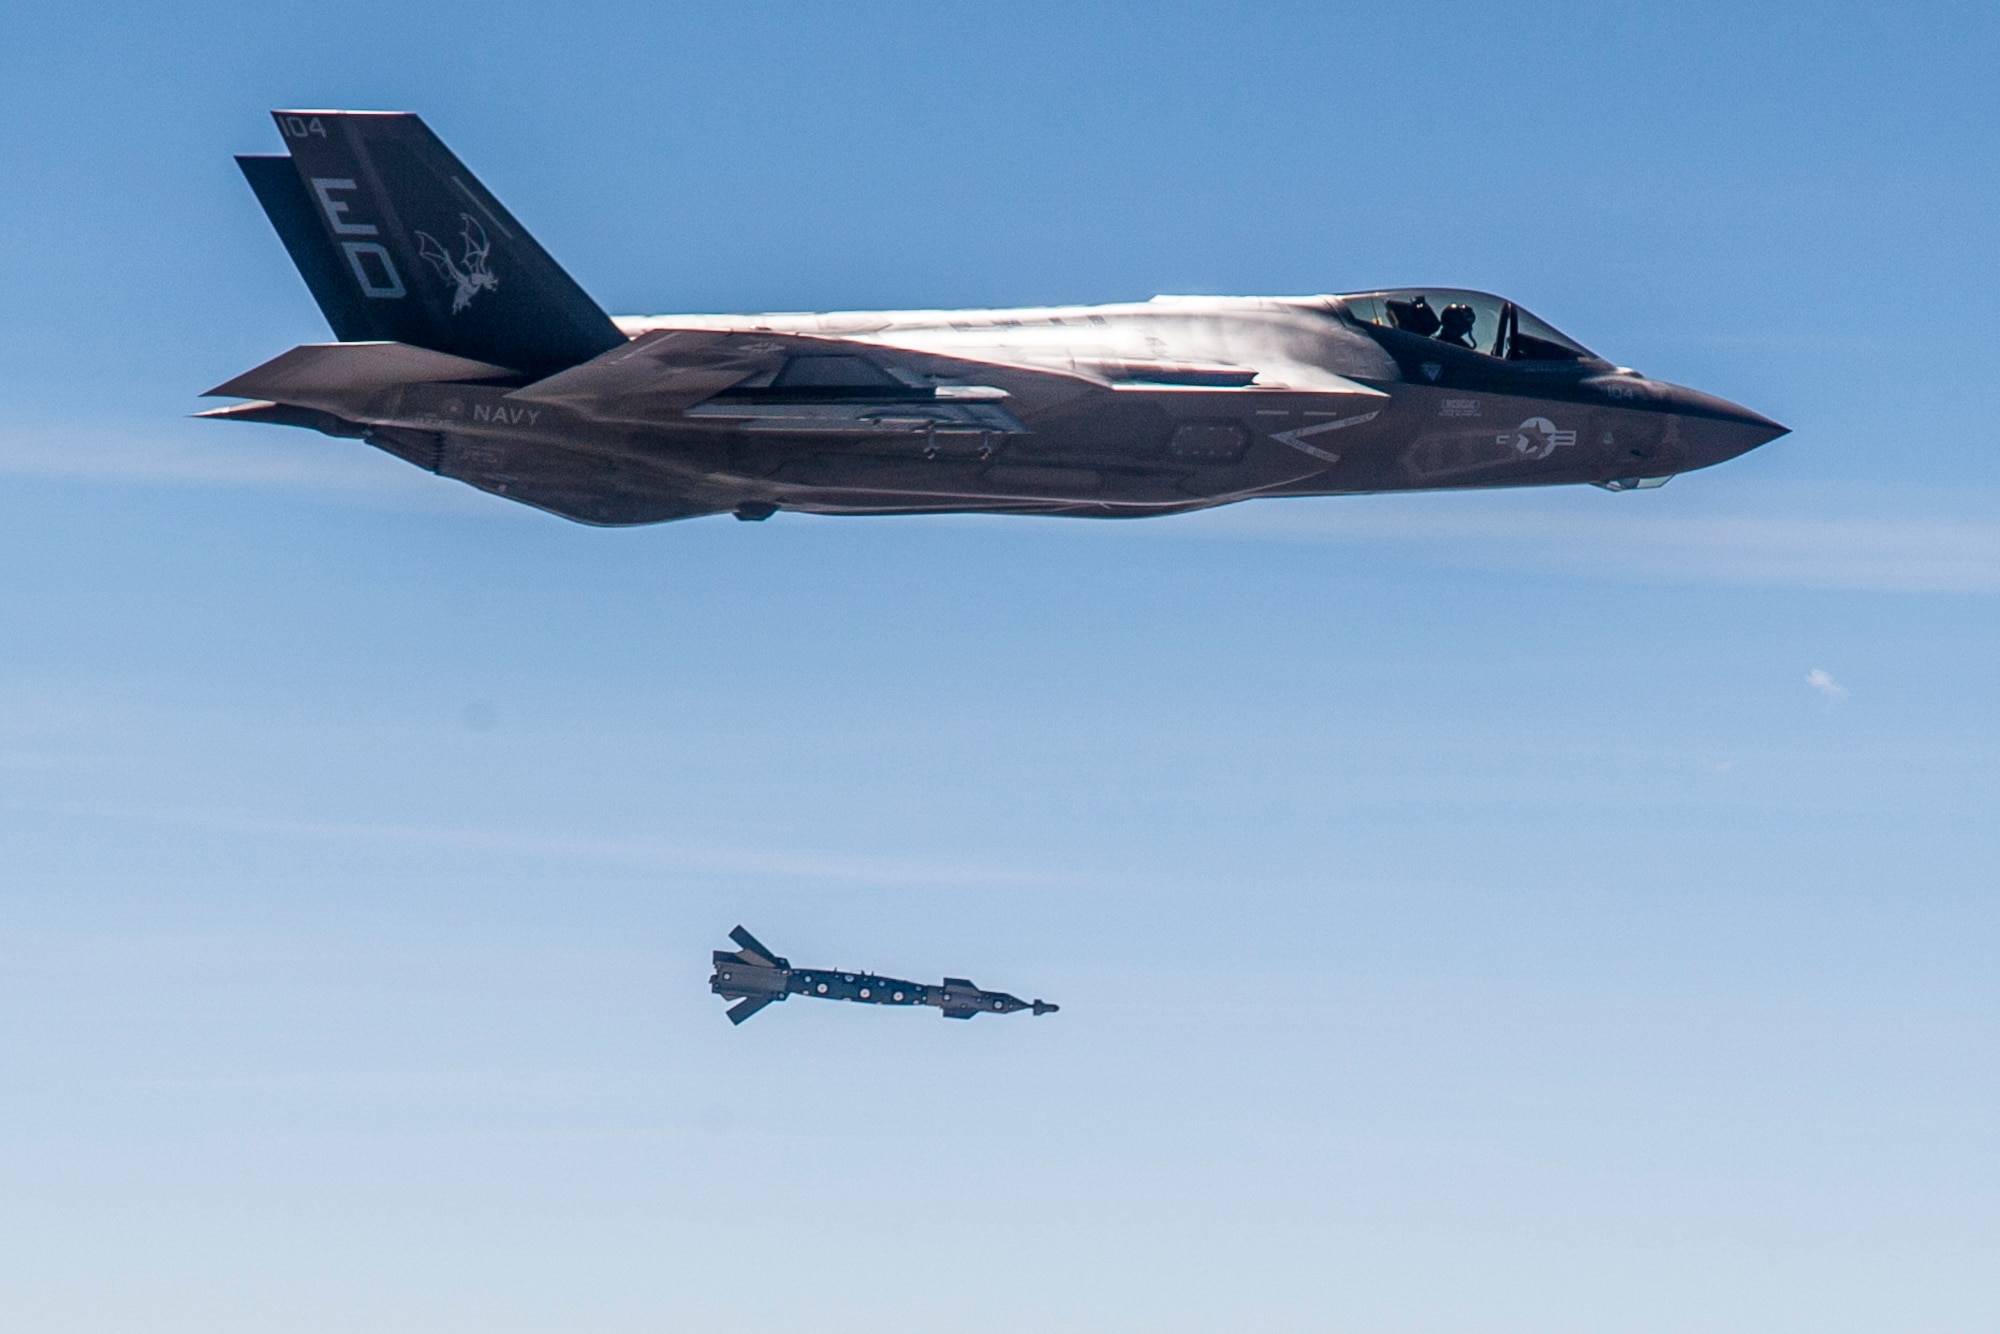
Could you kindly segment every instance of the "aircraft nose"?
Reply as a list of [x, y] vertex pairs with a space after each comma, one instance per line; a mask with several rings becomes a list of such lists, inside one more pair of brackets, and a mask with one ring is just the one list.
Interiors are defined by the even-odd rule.
[[1736, 457], [1789, 433], [1789, 428], [1757, 412], [1727, 400], [1675, 385], [1665, 406], [1679, 418], [1680, 437], [1691, 467], [1704, 467]]

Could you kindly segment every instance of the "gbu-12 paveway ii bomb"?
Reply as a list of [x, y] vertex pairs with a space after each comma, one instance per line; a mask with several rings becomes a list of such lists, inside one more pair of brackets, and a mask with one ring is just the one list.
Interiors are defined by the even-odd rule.
[[946, 1018], [968, 1019], [979, 1013], [1009, 1013], [1027, 1009], [1037, 1016], [1057, 1011], [1060, 1006], [1040, 1000], [1024, 1001], [1008, 993], [983, 990], [968, 979], [947, 977], [936, 986], [860, 972], [794, 968], [787, 959], [773, 954], [739, 924], [729, 935], [740, 948], [735, 951], [714, 951], [711, 991], [735, 1003], [726, 1013], [731, 1022], [738, 1025], [772, 1002], [786, 1000], [792, 995], [893, 1006], [929, 1005], [938, 1008]]

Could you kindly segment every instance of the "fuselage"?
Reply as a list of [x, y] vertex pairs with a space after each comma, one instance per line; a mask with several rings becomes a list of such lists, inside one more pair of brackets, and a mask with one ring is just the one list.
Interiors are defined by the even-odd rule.
[[[904, 350], [1091, 378], [1106, 385], [1111, 395], [1023, 418], [1031, 432], [1010, 438], [849, 439], [830, 454], [806, 432], [784, 443], [820, 454], [818, 468], [794, 467], [768, 498], [780, 508], [880, 512], [879, 500], [851, 483], [862, 459], [914, 458], [952, 471], [953, 454], [999, 484], [953, 487], [970, 507], [1138, 515], [1250, 497], [1590, 482], [1616, 489], [1642, 488], [1736, 456], [1785, 432], [1777, 423], [1734, 404], [1618, 367], [1563, 340], [1571, 355], [1513, 358], [1367, 319], [1366, 297], [1159, 297], [1142, 303], [984, 310], [926, 310], [618, 318], [627, 336], [688, 329], [806, 335], [894, 352]], [[1487, 315], [1514, 309], [1481, 293], [1441, 293], [1485, 302]], [[917, 484], [898, 508], [923, 508], [931, 486]]]

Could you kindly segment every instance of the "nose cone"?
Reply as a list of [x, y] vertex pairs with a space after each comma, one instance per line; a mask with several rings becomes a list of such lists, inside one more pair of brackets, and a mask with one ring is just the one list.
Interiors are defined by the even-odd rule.
[[1679, 435], [1689, 469], [1705, 467], [1731, 459], [1789, 433], [1790, 429], [1756, 412], [1721, 398], [1673, 385], [1661, 406], [1678, 418]]

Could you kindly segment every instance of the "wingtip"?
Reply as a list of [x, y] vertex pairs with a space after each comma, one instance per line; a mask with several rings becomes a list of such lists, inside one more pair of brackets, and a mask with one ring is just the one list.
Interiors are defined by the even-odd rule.
[[268, 113], [275, 117], [357, 117], [361, 116], [376, 117], [414, 117], [418, 114], [408, 111], [329, 108], [305, 109], [301, 108], [283, 109], [274, 108]]

